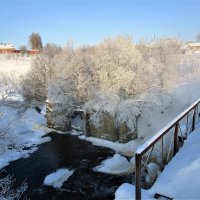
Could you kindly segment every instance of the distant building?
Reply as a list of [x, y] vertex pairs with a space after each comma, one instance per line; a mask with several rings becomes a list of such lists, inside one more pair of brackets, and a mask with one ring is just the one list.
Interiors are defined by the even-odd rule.
[[27, 53], [32, 55], [37, 54], [41, 53], [39, 52], [41, 51], [33, 49], [31, 50], [27, 50]]
[[15, 50], [15, 46], [10, 44], [0, 44], [0, 53], [14, 53]]
[[[4, 44], [0, 43], [0, 54], [12, 53], [17, 54], [22, 53], [22, 51], [20, 50], [15, 49], [15, 46], [10, 44]], [[41, 52], [38, 50], [27, 50], [27, 51], [26, 53], [30, 55], [33, 55], [38, 54]]]
[[184, 48], [184, 52], [189, 54], [196, 53], [200, 53], [200, 43], [196, 43], [198, 42], [194, 43], [196, 42], [191, 43], [193, 42], [189, 43], [186, 43], [185, 47]]

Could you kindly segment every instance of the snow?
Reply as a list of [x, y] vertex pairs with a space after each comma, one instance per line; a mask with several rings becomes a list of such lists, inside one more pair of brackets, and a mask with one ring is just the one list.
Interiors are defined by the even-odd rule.
[[190, 107], [180, 114], [168, 124], [156, 134], [148, 140], [142, 145], [137, 149], [136, 153], [139, 154], [145, 151], [146, 147], [148, 147], [148, 145], [153, 143], [153, 141], [154, 141], [161, 136], [164, 132], [168, 131], [170, 127], [172, 127], [175, 123], [175, 122], [179, 120], [183, 114], [187, 113], [194, 105], [195, 104], [200, 101], [200, 100], [195, 101], [197, 102], [193, 102], [195, 103], [190, 106]]
[[156, 182], [151, 189], [151, 194], [156, 192], [170, 196], [176, 199], [198, 199], [200, 196], [199, 186], [200, 184], [200, 176], [199, 172], [200, 168], [200, 152], [199, 148], [200, 142], [200, 126], [191, 134], [185, 142], [182, 148], [176, 155], [172, 161], [167, 165], [162, 173]]
[[[4, 105], [0, 106], [0, 130], [4, 130], [6, 127], [10, 126], [6, 134], [4, 140], [2, 137], [0, 140], [0, 169], [8, 165], [12, 161], [16, 160], [20, 158], [26, 158], [32, 153], [37, 150], [37, 145], [42, 143], [51, 141], [51, 138], [44, 135], [49, 131], [46, 127], [46, 120], [44, 116], [38, 113], [35, 109], [31, 108], [26, 108], [25, 104], [22, 102], [13, 101], [9, 100], [9, 104]], [[15, 148], [9, 148], [13, 146]]]
[[63, 187], [61, 186], [65, 183], [64, 182], [68, 180], [71, 175], [72, 177], [72, 175], [74, 171], [72, 170], [70, 170], [66, 168], [61, 168], [63, 169], [60, 169], [53, 173], [45, 177], [44, 184], [50, 186], [55, 187], [53, 188], [58, 188]]
[[97, 93], [95, 98], [89, 101], [84, 105], [84, 109], [88, 111], [94, 111], [92, 110], [99, 111], [104, 111], [109, 113], [114, 116], [115, 115], [115, 111], [118, 104], [119, 104], [120, 100], [119, 96], [112, 93], [110, 91], [106, 92], [104, 90], [104, 93], [98, 92]]
[[168, 129], [175, 124], [175, 122], [181, 119], [183, 115], [184, 115], [199, 102], [200, 102], [200, 99], [199, 99], [194, 102], [194, 103], [181, 113], [168, 124], [156, 134], [148, 140], [141, 146], [139, 146], [141, 147], [137, 149], [136, 153], [140, 154], [142, 152], [146, 149], [146, 147], [162, 135], [162, 133], [168, 131], [166, 130], [170, 130]]
[[[137, 123], [138, 133], [139, 137], [143, 137], [145, 141], [152, 137], [162, 129], [182, 112], [198, 99], [199, 99], [200, 95], [200, 82], [196, 81], [192, 80], [194, 81], [189, 81], [185, 83], [180, 84], [176, 86], [168, 92], [168, 94], [171, 98], [171, 102], [167, 101], [163, 106], [157, 106], [149, 108], [150, 107], [144, 108], [142, 110], [141, 116], [138, 119], [138, 125]], [[151, 96], [155, 95], [158, 96], [160, 92], [158, 91], [152, 91], [153, 94]], [[166, 95], [163, 95], [164, 99], [166, 98]]]
[[16, 75], [22, 75], [27, 73], [31, 66], [31, 61], [32, 57], [23, 56], [19, 55], [3, 54], [5, 55], [0, 55], [0, 72], [9, 73], [9, 74], [12, 73]]
[[[8, 150], [3, 153], [0, 154], [0, 169], [1, 169], [10, 164], [11, 161], [13, 161], [17, 160], [21, 158], [26, 158], [32, 153], [38, 149], [38, 148], [33, 146], [31, 149], [27, 150], [23, 150], [19, 151], [20, 150], [12, 149]], [[45, 142], [44, 140], [43, 142]]]
[[46, 116], [46, 104], [41, 110], [41, 114], [45, 116]]
[[[168, 165], [165, 166], [164, 171], [160, 175], [150, 190], [142, 190], [142, 199], [153, 199], [154, 194], [157, 193], [170, 197], [174, 199], [199, 199], [200, 195], [199, 184], [200, 186], [200, 148], [199, 150], [200, 142], [200, 124], [198, 124], [195, 130], [188, 137], [183, 146], [180, 150], [171, 161]], [[115, 200], [127, 199], [131, 200], [135, 200], [135, 188], [132, 184], [124, 183], [119, 187], [115, 193]]]
[[147, 167], [147, 171], [148, 173], [145, 177], [145, 181], [150, 185], [155, 182], [156, 178], [160, 175], [161, 171], [160, 166], [157, 164], [152, 162], [148, 164]]
[[141, 113], [141, 109], [140, 111], [139, 106], [134, 100], [128, 99], [123, 101], [118, 105], [116, 115], [117, 120], [117, 124], [119, 124], [125, 122], [130, 130], [133, 132], [136, 131], [137, 123], [137, 119], [140, 115]]
[[[168, 125], [166, 126], [169, 122], [171, 125], [174, 121], [173, 119], [194, 102], [200, 97], [200, 82], [194, 80], [189, 82], [183, 83], [176, 86], [169, 91], [164, 91], [158, 88], [154, 88], [144, 93], [134, 100], [127, 100], [120, 102], [120, 100], [114, 97], [113, 104], [109, 104], [110, 99], [102, 96], [94, 100], [89, 102], [85, 105], [85, 109], [91, 109], [98, 110], [94, 115], [94, 117], [101, 114], [98, 113], [102, 109], [108, 112], [115, 113], [118, 120], [116, 121], [127, 121], [130, 129], [136, 128], [135, 124], [135, 120], [137, 117], [137, 124], [138, 138], [125, 144], [121, 144], [117, 142], [112, 142], [105, 140], [93, 137], [80, 136], [79, 139], [84, 139], [91, 142], [95, 145], [102, 146], [110, 148], [114, 150], [118, 153], [125, 155], [129, 155], [133, 156], [135, 152], [138, 147], [146, 142], [146, 144], [137, 151], [139, 152], [143, 150], [146, 145], [150, 142], [152, 137], [156, 138], [161, 134], [160, 130], [167, 129]], [[185, 131], [185, 126], [183, 122], [180, 123], [183, 134]], [[134, 109], [132, 110], [130, 109], [130, 105], [135, 105]], [[136, 111], [136, 115], [132, 118], [133, 114], [133, 110]], [[141, 115], [138, 117], [139, 113]], [[98, 125], [98, 119], [97, 122]]]
[[112, 149], [117, 153], [119, 153], [123, 155], [129, 156], [133, 156], [135, 151], [143, 142], [143, 140], [137, 139], [138, 140], [133, 140], [129, 142], [125, 143], [122, 143], [114, 142], [102, 139], [94, 137], [88, 137], [84, 135], [80, 135], [82, 136], [79, 136], [79, 139], [85, 140], [91, 142], [93, 145], [106, 147]]
[[[135, 186], [128, 183], [123, 183], [117, 190], [115, 193], [115, 200], [135, 200]], [[142, 198], [145, 199], [152, 199], [148, 192], [146, 190], [142, 190]]]
[[84, 132], [85, 128], [85, 124], [84, 121], [80, 115], [75, 116], [77, 117], [72, 118], [72, 120], [71, 124], [72, 128], [74, 128], [78, 130], [83, 130]]
[[125, 157], [120, 155], [121, 154], [116, 154], [111, 158], [109, 158], [103, 161], [102, 161], [101, 165], [98, 166], [93, 169], [96, 171], [105, 173], [114, 174], [120, 175], [118, 174], [132, 173], [134, 169], [134, 167]]

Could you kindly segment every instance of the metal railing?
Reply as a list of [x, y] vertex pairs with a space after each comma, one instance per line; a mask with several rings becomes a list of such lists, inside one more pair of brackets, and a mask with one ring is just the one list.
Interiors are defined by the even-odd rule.
[[156, 165], [160, 166], [160, 169], [163, 170], [165, 165], [166, 165], [177, 152], [179, 149], [180, 145], [190, 132], [194, 131], [197, 120], [199, 121], [199, 110], [200, 98], [184, 111], [180, 114], [171, 122], [154, 136], [149, 140], [143, 144], [140, 148], [138, 148], [135, 154], [135, 196], [137, 200], [141, 200], [141, 196], [142, 180], [143, 176], [149, 172], [151, 176], [155, 178], [154, 182], [157, 178], [157, 174], [149, 168], [148, 170], [148, 164], [152, 162], [156, 163]]

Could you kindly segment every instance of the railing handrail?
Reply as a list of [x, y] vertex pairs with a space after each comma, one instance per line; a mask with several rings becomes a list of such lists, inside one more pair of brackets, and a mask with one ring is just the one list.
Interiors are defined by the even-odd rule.
[[148, 140], [142, 145], [137, 149], [135, 153], [137, 154], [141, 154], [142, 155], [146, 153], [155, 143], [159, 140], [173, 127], [181, 120], [192, 110], [200, 103], [200, 99], [198, 99], [185, 110], [181, 113], [173, 120], [162, 129], [156, 134]]
[[[173, 156], [175, 155], [178, 150], [178, 134], [180, 127], [180, 122], [186, 115], [187, 117], [187, 124], [188, 122], [188, 117], [191, 111], [195, 110], [194, 111], [192, 115], [192, 124], [190, 132], [191, 132], [195, 129], [196, 117], [197, 113], [199, 116], [198, 112], [199, 108], [198, 107], [200, 103], [200, 99], [198, 99], [186, 109], [167, 125], [162, 129], [155, 135], [144, 143], [144, 144], [137, 149], [135, 155], [135, 192], [136, 198], [137, 200], [141, 200], [141, 170], [142, 164], [141, 162], [145, 153], [152, 148], [148, 157], [146, 162], [145, 160], [145, 164], [147, 164], [149, 158], [153, 150], [155, 144], [161, 140], [162, 144], [162, 151], [163, 151], [163, 139], [166, 134], [172, 129], [174, 128], [173, 137], [174, 141], [173, 142]], [[170, 147], [169, 152], [171, 148], [171, 144]], [[162, 163], [163, 161], [163, 157], [162, 158]], [[162, 156], [163, 156], [163, 152], [162, 152]]]

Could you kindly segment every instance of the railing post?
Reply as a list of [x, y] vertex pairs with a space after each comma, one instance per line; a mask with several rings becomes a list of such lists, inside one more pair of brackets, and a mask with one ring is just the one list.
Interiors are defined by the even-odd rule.
[[196, 115], [196, 108], [195, 106], [194, 113], [192, 123], [192, 131], [196, 130], [195, 129]]
[[178, 151], [178, 132], [179, 126], [179, 122], [177, 122], [175, 126], [174, 135], [174, 150], [173, 155], [175, 155]]
[[135, 157], [135, 188], [136, 186], [135, 191], [135, 199], [137, 200], [141, 200], [141, 158], [140, 154], [137, 154], [136, 152]]

